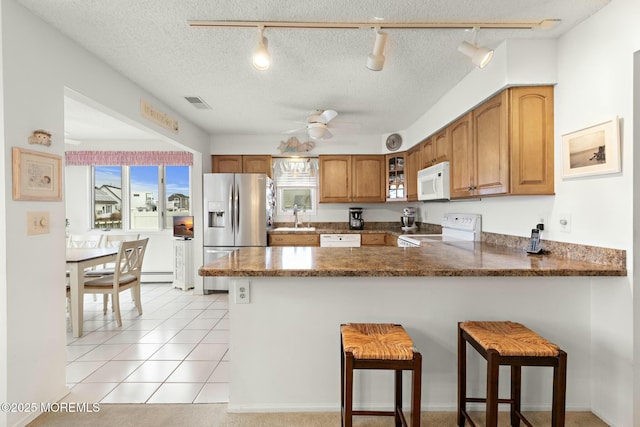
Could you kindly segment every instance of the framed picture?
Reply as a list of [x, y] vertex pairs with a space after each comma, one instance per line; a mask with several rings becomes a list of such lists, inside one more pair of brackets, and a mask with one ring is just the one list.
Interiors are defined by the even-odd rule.
[[13, 200], [26, 200], [55, 201], [62, 200], [62, 158], [56, 155], [13, 147], [12, 152], [13, 192]]
[[574, 132], [563, 135], [563, 178], [569, 178], [621, 172], [619, 128], [618, 118], [616, 117], [611, 120]]

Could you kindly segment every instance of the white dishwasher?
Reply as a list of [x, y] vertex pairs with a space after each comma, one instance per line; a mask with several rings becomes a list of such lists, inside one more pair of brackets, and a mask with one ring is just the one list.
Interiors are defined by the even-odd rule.
[[361, 247], [361, 234], [320, 234], [320, 247]]

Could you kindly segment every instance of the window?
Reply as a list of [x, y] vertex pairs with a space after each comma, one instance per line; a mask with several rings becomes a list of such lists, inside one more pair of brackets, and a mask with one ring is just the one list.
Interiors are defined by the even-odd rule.
[[317, 210], [318, 168], [318, 158], [278, 158], [273, 160], [274, 178], [277, 194], [277, 204], [278, 214], [291, 214], [295, 205], [299, 210], [308, 214], [315, 214]]
[[122, 168], [119, 166], [94, 166], [93, 218], [94, 228], [122, 229]]
[[190, 166], [94, 166], [94, 228], [110, 228], [119, 229], [123, 228], [123, 223], [128, 225], [128, 229], [137, 230], [155, 230], [173, 227], [173, 215], [184, 215], [190, 213]]

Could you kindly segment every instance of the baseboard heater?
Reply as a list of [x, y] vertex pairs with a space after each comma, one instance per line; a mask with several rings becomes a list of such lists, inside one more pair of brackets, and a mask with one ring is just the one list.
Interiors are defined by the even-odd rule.
[[141, 274], [141, 283], [172, 283], [174, 279], [173, 276], [173, 272], [169, 271], [170, 272], [149, 272], [143, 271]]

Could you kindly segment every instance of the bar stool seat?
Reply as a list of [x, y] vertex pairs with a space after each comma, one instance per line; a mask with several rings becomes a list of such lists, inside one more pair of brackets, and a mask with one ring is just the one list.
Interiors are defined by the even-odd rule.
[[[511, 426], [518, 427], [521, 420], [527, 425], [531, 425], [521, 412], [521, 366], [548, 366], [553, 367], [552, 427], [564, 426], [565, 418], [566, 383], [566, 353], [557, 346], [521, 324], [508, 321], [469, 321], [458, 323], [458, 426], [464, 426], [467, 420], [473, 427], [475, 425], [466, 411], [466, 402], [486, 402], [486, 426], [490, 427], [497, 426], [498, 403], [510, 403]], [[471, 344], [487, 361], [487, 387], [486, 398], [474, 398], [466, 396], [466, 343]], [[506, 365], [511, 366], [511, 399], [498, 399], [499, 366]]]
[[[422, 358], [420, 353], [415, 348], [410, 337], [401, 325], [393, 324], [352, 323], [341, 326], [341, 401], [342, 425], [346, 427], [352, 426], [352, 415], [394, 416], [396, 426], [409, 426], [402, 410], [402, 370], [412, 370], [411, 427], [420, 427], [421, 374]], [[379, 369], [395, 371], [395, 403], [393, 411], [353, 410], [353, 373], [355, 369]]]

